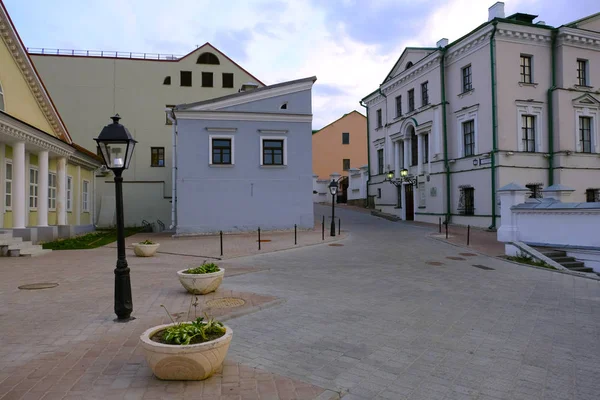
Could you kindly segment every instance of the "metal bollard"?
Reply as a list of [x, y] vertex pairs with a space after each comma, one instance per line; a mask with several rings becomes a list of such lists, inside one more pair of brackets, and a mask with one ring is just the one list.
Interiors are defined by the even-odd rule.
[[467, 230], [467, 246], [469, 246], [470, 242], [470, 225], [468, 225]]
[[258, 229], [258, 249], [260, 252], [261, 248], [261, 244], [260, 231], [260, 226]]
[[294, 228], [294, 237], [295, 245], [297, 245], [297, 226], [295, 223]]
[[338, 221], [338, 237], [341, 233], [341, 218], [339, 218]]
[[442, 231], [442, 220], [440, 216], [439, 218], [439, 232], [441, 235]]
[[224, 232], [220, 231], [220, 255], [223, 256], [223, 233]]
[[449, 222], [445, 221], [445, 238], [448, 239], [448, 223]]
[[325, 224], [325, 216], [323, 216], [322, 227], [322, 240], [324, 240]]

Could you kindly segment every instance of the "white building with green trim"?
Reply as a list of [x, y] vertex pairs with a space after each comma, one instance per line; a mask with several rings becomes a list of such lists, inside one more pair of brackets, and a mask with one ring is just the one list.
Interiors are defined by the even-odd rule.
[[[540, 196], [542, 189], [556, 183], [575, 188], [572, 201], [600, 201], [600, 13], [557, 27], [548, 26], [535, 15], [519, 13], [505, 17], [503, 3], [499, 2], [489, 8], [489, 20], [453, 43], [444, 38], [431, 48], [406, 48], [379, 88], [364, 98], [360, 103], [367, 108], [369, 159], [368, 197], [375, 208], [408, 220], [435, 222], [440, 218], [459, 224], [496, 228], [501, 225], [497, 189], [513, 181], [531, 188], [532, 196]], [[412, 182], [401, 181], [401, 169], [406, 169]]]

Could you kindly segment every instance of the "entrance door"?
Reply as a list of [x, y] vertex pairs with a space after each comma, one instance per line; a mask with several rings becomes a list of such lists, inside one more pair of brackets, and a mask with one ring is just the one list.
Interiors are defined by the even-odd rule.
[[411, 184], [407, 184], [409, 185], [404, 185], [405, 191], [405, 196], [406, 216], [406, 220], [410, 221], [414, 220], [414, 204], [413, 185]]

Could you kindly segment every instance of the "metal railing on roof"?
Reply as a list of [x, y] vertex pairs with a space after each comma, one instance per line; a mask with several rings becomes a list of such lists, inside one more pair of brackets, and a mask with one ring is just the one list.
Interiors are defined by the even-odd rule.
[[123, 52], [115, 51], [85, 50], [63, 49], [39, 48], [27, 48], [28, 54], [57, 55], [77, 56], [96, 57], [107, 57], [116, 58], [135, 59], [158, 60], [177, 60], [181, 58], [181, 55], [168, 54], [150, 53]]

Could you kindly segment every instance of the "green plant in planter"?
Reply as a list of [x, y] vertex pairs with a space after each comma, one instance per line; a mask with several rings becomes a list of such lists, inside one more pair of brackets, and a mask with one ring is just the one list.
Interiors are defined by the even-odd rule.
[[144, 245], [151, 245], [156, 244], [156, 243], [148, 239], [146, 240], [145, 240], [141, 242], [139, 242], [139, 244]]
[[184, 273], [189, 274], [206, 274], [218, 272], [220, 270], [217, 264], [211, 263], [203, 263], [202, 265], [194, 268], [187, 269]]

